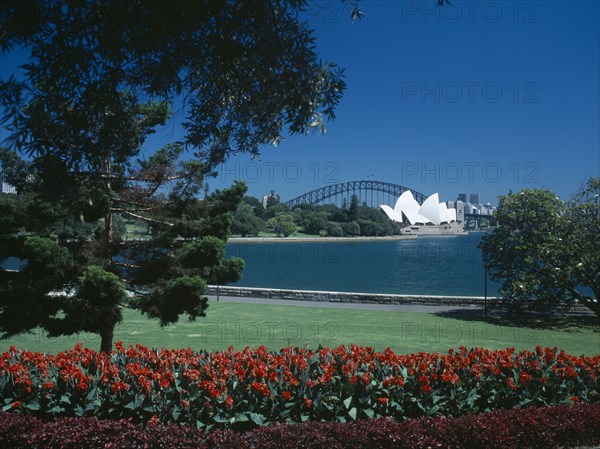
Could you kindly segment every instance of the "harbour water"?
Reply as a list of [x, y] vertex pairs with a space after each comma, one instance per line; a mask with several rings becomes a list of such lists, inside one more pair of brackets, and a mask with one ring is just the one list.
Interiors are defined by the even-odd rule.
[[[485, 274], [478, 245], [483, 234], [472, 233], [464, 236], [447, 236], [421, 237], [414, 239], [372, 241], [358, 240], [354, 242], [285, 241], [274, 243], [263, 242], [255, 243], [227, 243], [227, 257], [238, 256], [246, 261], [243, 279], [234, 285], [240, 286], [291, 289], [402, 294], [485, 296]], [[497, 296], [499, 284], [488, 279], [487, 286], [487, 296]]]
[[[399, 240], [314, 241], [286, 240], [279, 242], [248, 242], [227, 244], [227, 257], [242, 257], [246, 263], [242, 280], [233, 285], [239, 286], [308, 290], [398, 294], [470, 296], [485, 296], [485, 274], [478, 245], [483, 234], [472, 233], [464, 236], [436, 236]], [[487, 296], [497, 296], [499, 284], [488, 279], [487, 286]], [[12, 258], [3, 261], [3, 267], [14, 269], [20, 269], [19, 260]]]

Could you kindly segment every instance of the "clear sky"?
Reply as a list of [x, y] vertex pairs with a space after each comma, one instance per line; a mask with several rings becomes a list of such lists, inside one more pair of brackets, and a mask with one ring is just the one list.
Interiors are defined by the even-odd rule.
[[599, 85], [600, 1], [455, 1], [445, 10], [436, 10], [434, 1], [362, 1], [365, 18], [353, 25], [336, 0], [315, 2], [309, 13], [322, 57], [346, 68], [347, 91], [338, 109], [336, 122], [329, 123], [326, 135], [289, 137], [279, 148], [266, 148], [259, 162], [242, 156], [228, 161], [210, 187], [224, 187], [235, 178], [247, 180], [251, 195], [259, 196], [274, 188], [285, 200], [335, 181], [370, 179], [399, 183], [426, 194], [439, 192], [441, 200], [454, 200], [459, 192], [480, 193], [482, 201], [495, 203], [498, 195], [528, 187], [552, 188], [561, 198], [569, 198], [585, 179], [600, 174], [600, 112]]
[[[373, 179], [401, 184], [427, 195], [439, 191], [441, 200], [454, 200], [459, 192], [479, 193], [482, 201], [495, 203], [498, 195], [528, 187], [552, 188], [563, 200], [569, 198], [588, 177], [600, 175], [600, 1], [474, 1], [453, 0], [451, 5], [438, 10], [434, 0], [361, 1], [365, 17], [353, 25], [340, 0], [314, 0], [305, 17], [315, 29], [320, 56], [346, 69], [347, 90], [338, 109], [336, 121], [328, 124], [327, 134], [289, 137], [277, 148], [265, 147], [260, 161], [242, 155], [231, 159], [221, 167], [219, 177], [209, 180], [211, 189], [228, 187], [235, 179], [246, 180], [251, 195], [259, 197], [273, 189], [285, 200], [331, 183], [364, 179]], [[168, 142], [180, 133], [174, 122], [147, 142], [148, 151]], [[22, 61], [5, 61], [0, 65], [6, 67]]]

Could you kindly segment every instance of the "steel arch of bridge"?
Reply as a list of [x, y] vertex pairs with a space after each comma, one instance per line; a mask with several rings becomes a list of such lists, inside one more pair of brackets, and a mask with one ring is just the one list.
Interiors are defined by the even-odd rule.
[[386, 182], [370, 180], [363, 180], [361, 181], [352, 181], [328, 185], [303, 194], [284, 203], [292, 208], [298, 205], [303, 204], [315, 205], [335, 196], [350, 192], [377, 191], [392, 195], [398, 197], [407, 190], [411, 190], [414, 197], [419, 204], [423, 203], [428, 196], [401, 185]]

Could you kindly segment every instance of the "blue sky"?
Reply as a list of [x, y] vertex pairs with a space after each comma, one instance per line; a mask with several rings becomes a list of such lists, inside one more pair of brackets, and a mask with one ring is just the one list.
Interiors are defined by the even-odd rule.
[[528, 187], [552, 188], [561, 198], [569, 198], [586, 178], [600, 174], [600, 115], [599, 82], [600, 3], [595, 1], [489, 2], [455, 0], [444, 13], [436, 12], [432, 1], [371, 1], [362, 1], [365, 18], [353, 25], [337, 2], [316, 1], [308, 19], [315, 28], [321, 56], [346, 68], [347, 91], [325, 135], [289, 137], [279, 148], [265, 148], [261, 161], [240, 157], [230, 160], [210, 186], [224, 187], [235, 178], [247, 180], [250, 194], [259, 196], [274, 188], [284, 200], [334, 181], [374, 179], [402, 184], [426, 194], [439, 192], [442, 200], [455, 199], [459, 192], [480, 193], [482, 201], [495, 203], [498, 195]]
[[[442, 10], [435, 8], [435, 0], [361, 1], [365, 18], [353, 25], [339, 0], [314, 0], [305, 17], [315, 29], [320, 56], [346, 69], [347, 90], [338, 109], [336, 121], [329, 123], [326, 135], [290, 136], [278, 147], [265, 147], [259, 161], [244, 155], [235, 156], [222, 166], [218, 177], [208, 181], [211, 189], [228, 187], [235, 179], [246, 180], [251, 195], [259, 197], [273, 189], [285, 200], [331, 183], [371, 178], [401, 184], [427, 195], [438, 191], [442, 200], [454, 200], [459, 192], [479, 193], [482, 201], [495, 203], [498, 195], [524, 188], [550, 188], [565, 200], [589, 177], [600, 175], [600, 1], [454, 1]], [[180, 133], [173, 123], [146, 143], [149, 151], [168, 142]], [[21, 61], [4, 59], [0, 66], [6, 68]]]

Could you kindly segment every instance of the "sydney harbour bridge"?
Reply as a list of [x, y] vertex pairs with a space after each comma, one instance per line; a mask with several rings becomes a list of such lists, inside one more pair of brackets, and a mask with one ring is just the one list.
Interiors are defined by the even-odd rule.
[[[361, 180], [338, 183], [325, 186], [305, 193], [290, 200], [284, 203], [292, 208], [303, 204], [312, 205], [335, 204], [337, 205], [348, 204], [349, 206], [352, 195], [357, 195], [360, 204], [366, 203], [369, 207], [378, 208], [381, 204], [386, 204], [393, 208], [398, 197], [407, 190], [411, 191], [416, 201], [421, 205], [428, 196], [409, 188], [398, 184], [373, 180]], [[492, 215], [468, 214], [464, 214], [465, 223], [473, 222], [477, 226], [480, 219], [492, 219]]]

